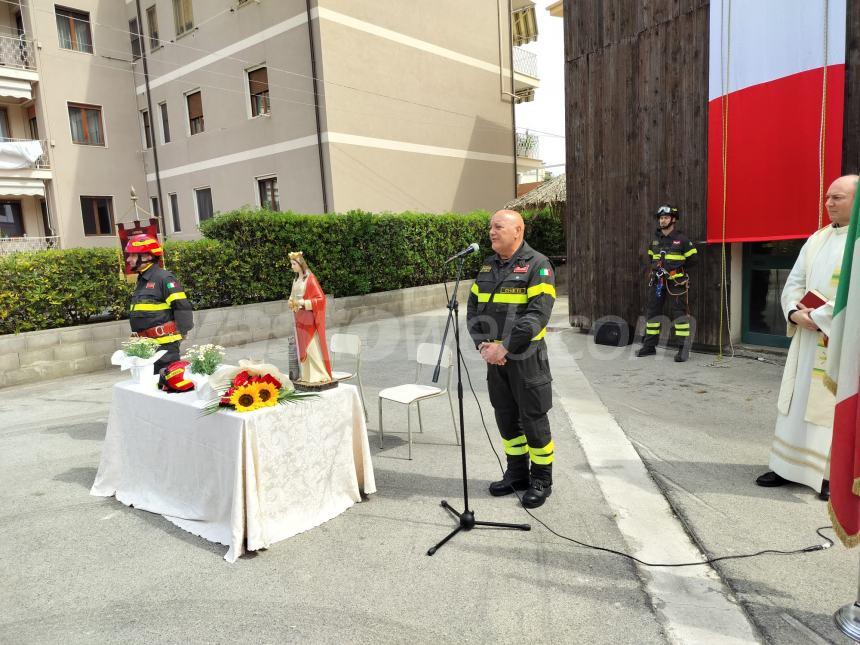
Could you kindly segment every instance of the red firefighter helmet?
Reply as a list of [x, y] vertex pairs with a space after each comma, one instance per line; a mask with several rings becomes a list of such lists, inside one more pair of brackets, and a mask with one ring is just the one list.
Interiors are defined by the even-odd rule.
[[190, 363], [187, 361], [175, 361], [159, 371], [159, 388], [167, 392], [183, 392], [188, 391], [194, 388], [194, 384], [185, 377], [185, 369]]
[[125, 249], [126, 254], [148, 254], [159, 257], [163, 256], [163, 250], [156, 238], [145, 234], [137, 234], [128, 239]]

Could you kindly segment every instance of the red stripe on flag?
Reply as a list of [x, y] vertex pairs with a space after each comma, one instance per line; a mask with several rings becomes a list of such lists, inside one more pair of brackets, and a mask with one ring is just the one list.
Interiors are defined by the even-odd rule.
[[860, 477], [860, 416], [860, 394], [855, 394], [836, 404], [831, 451], [830, 509], [835, 529], [846, 546], [853, 546], [860, 543], [860, 497], [852, 491], [854, 484]]
[[[805, 238], [818, 228], [819, 198], [819, 144], [821, 113], [822, 69], [818, 68], [743, 89], [728, 95], [727, 190], [726, 207], [726, 241], [741, 241]], [[709, 103], [707, 241], [721, 242], [723, 213], [722, 100], [718, 98]], [[825, 151], [825, 189], [841, 173], [844, 85], [844, 64], [828, 67]], [[825, 214], [823, 223], [829, 222]]]

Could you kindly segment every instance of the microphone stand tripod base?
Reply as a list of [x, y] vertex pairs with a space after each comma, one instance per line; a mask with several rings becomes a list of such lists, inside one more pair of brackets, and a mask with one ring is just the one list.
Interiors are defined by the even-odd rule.
[[852, 603], [841, 608], [834, 614], [834, 621], [837, 627], [845, 634], [854, 640], [860, 643], [860, 604], [856, 603]]
[[438, 543], [427, 551], [428, 556], [434, 555], [436, 551], [458, 533], [461, 531], [468, 531], [477, 526], [483, 526], [528, 531], [532, 530], [530, 524], [518, 524], [481, 521], [475, 520], [473, 511], [465, 510], [461, 513], [454, 509], [446, 500], [442, 500], [440, 505], [459, 519], [459, 525], [450, 533]]

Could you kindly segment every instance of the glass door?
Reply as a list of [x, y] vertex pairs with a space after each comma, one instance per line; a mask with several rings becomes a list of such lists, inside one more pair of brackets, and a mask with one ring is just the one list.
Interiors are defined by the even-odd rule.
[[778, 347], [788, 347], [791, 341], [786, 335], [786, 323], [781, 304], [781, 294], [787, 278], [805, 240], [782, 240], [763, 242], [745, 243], [743, 258], [743, 291], [742, 342], [760, 345]]

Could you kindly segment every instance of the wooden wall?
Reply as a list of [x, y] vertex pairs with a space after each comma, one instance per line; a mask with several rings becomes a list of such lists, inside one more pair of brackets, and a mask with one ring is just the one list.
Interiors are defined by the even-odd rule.
[[850, 0], [847, 5], [845, 102], [844, 113], [843, 148], [843, 173], [848, 174], [860, 173], [860, 2]]
[[[567, 148], [567, 233], [571, 322], [576, 324], [582, 316], [593, 321], [605, 315], [619, 316], [633, 324], [642, 313], [646, 292], [642, 253], [655, 228], [651, 215], [658, 204], [669, 202], [684, 212], [678, 227], [695, 242], [704, 241], [706, 228], [708, 45], [708, 0], [578, 0], [564, 3], [565, 28]], [[719, 326], [720, 249], [699, 244], [699, 267], [692, 272], [691, 311], [698, 323], [697, 344], [717, 345]]]

